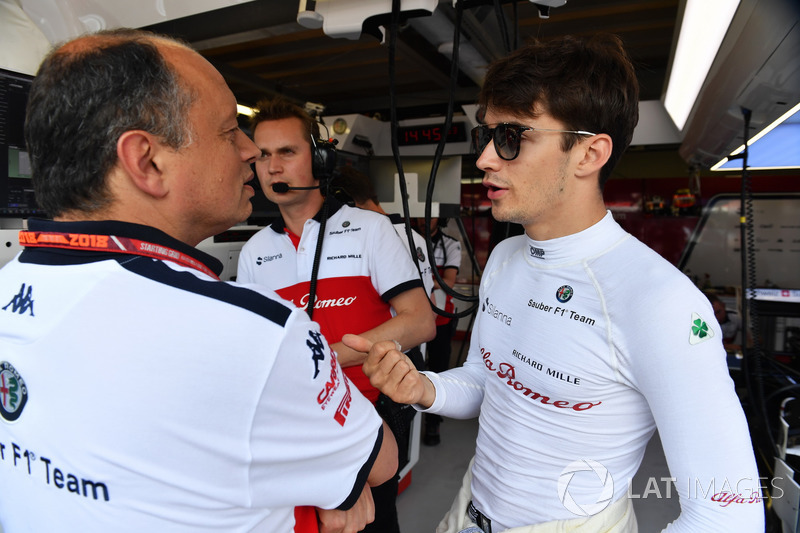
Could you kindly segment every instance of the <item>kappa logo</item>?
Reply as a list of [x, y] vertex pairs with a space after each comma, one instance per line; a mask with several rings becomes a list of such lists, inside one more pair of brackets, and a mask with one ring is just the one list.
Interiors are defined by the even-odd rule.
[[312, 358], [315, 367], [314, 378], [318, 377], [319, 371], [319, 362], [325, 360], [324, 347], [322, 340], [322, 336], [320, 332], [309, 330], [309, 338], [306, 342], [312, 353]]
[[17, 295], [14, 296], [9, 303], [2, 308], [5, 311], [9, 310], [13, 313], [18, 313], [22, 315], [29, 311], [30, 316], [34, 316], [33, 309], [33, 304], [34, 302], [32, 294], [33, 286], [28, 286], [26, 292], [26, 284], [23, 283]]
[[689, 340], [690, 345], [695, 345], [710, 339], [714, 337], [714, 331], [710, 329], [707, 323], [700, 315], [693, 311], [692, 316], [692, 321]]
[[28, 396], [28, 391], [25, 382], [14, 367], [8, 362], [3, 361], [0, 365], [0, 417], [9, 422], [14, 422], [19, 418], [27, 402]]

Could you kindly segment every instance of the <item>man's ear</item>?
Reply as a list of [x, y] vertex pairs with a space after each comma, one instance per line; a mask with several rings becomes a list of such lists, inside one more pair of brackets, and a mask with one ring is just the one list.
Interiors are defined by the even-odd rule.
[[162, 147], [151, 134], [141, 130], [130, 130], [122, 134], [117, 143], [117, 153], [119, 164], [134, 186], [146, 194], [158, 198], [162, 197], [168, 193], [162, 171], [157, 164], [158, 154]]
[[605, 134], [597, 134], [582, 141], [579, 146], [582, 148], [582, 158], [579, 162], [575, 172], [579, 175], [587, 175], [598, 172], [606, 163], [610, 157], [612, 150], [613, 142], [609, 135]]

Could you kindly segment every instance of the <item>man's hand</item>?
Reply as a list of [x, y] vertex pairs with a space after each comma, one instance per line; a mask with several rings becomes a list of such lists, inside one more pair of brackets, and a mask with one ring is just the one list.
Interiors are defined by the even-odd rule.
[[411, 404], [418, 404], [424, 408], [431, 407], [435, 398], [435, 390], [430, 380], [418, 371], [411, 360], [401, 350], [395, 341], [381, 341], [373, 344], [368, 339], [355, 335], [347, 334], [342, 337], [342, 342], [349, 347], [357, 351], [368, 353], [362, 369], [369, 378], [372, 385], [398, 403]]
[[337, 360], [342, 368], [361, 365], [364, 362], [365, 354], [354, 350], [346, 345], [342, 342], [331, 344], [331, 348], [337, 353]]
[[346, 511], [317, 509], [320, 533], [355, 533], [364, 529], [366, 525], [374, 521], [375, 515], [374, 503], [369, 485], [365, 484], [360, 497], [354, 506], [350, 509]]

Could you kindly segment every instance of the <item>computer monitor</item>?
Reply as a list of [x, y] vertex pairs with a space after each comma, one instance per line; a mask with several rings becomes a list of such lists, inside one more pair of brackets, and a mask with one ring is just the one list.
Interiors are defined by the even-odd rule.
[[32, 216], [45, 216], [36, 203], [33, 190], [30, 160], [24, 138], [24, 126], [27, 101], [33, 77], [28, 75], [0, 69], [0, 218], [26, 218]]
[[796, 369], [800, 364], [800, 341], [800, 290], [794, 289], [763, 289], [755, 289], [753, 298], [756, 302], [759, 322], [758, 326], [763, 348], [767, 354], [782, 358], [785, 363], [791, 362]]
[[[442, 157], [437, 170], [432, 201], [439, 204], [439, 213], [432, 216], [453, 217], [460, 216], [462, 166], [462, 155]], [[401, 205], [401, 198], [395, 196], [395, 176], [398, 172], [395, 159], [391, 157], [372, 157], [369, 162], [369, 173], [379, 200], [384, 208], [388, 210], [392, 206], [392, 212], [401, 212], [393, 207]], [[424, 206], [433, 163], [433, 157], [417, 156], [402, 156], [401, 160], [404, 175], [415, 174], [417, 180], [416, 197], [408, 199], [409, 204], [414, 204], [418, 207]], [[422, 216], [417, 208], [418, 214], [412, 214], [411, 217]]]

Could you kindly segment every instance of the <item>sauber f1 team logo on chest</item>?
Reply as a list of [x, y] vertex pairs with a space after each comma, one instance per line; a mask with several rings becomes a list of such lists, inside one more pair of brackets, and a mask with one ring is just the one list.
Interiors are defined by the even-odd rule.
[[6, 422], [14, 422], [19, 418], [27, 402], [28, 396], [27, 386], [22, 378], [14, 367], [8, 362], [2, 362], [0, 365], [0, 415]]

